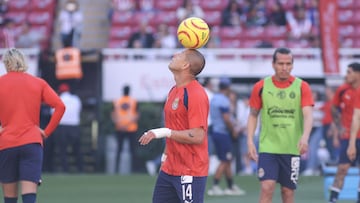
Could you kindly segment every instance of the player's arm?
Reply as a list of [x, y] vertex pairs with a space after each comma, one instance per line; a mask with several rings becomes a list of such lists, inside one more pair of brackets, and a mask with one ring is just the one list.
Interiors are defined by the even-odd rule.
[[250, 108], [250, 112], [248, 116], [247, 127], [247, 137], [248, 155], [251, 159], [257, 161], [257, 150], [254, 142], [254, 138], [258, 122], [258, 119], [260, 111], [262, 107], [262, 100], [261, 96], [263, 87], [263, 81], [265, 80], [261, 80], [254, 85], [249, 101]]
[[160, 128], [152, 129], [146, 132], [140, 137], [139, 141], [141, 145], [145, 145], [149, 143], [150, 141], [154, 139], [158, 139], [166, 137], [166, 138], [174, 140], [180, 143], [187, 144], [201, 144], [203, 141], [205, 137], [205, 130], [201, 127], [197, 128], [196, 128], [185, 130], [172, 130], [168, 128]]
[[47, 125], [43, 131], [40, 131], [42, 136], [46, 138], [50, 136], [50, 135], [55, 129], [58, 125], [65, 111], [65, 105], [57, 94], [49, 85], [44, 82], [45, 88], [44, 86], [43, 93], [43, 102], [53, 108], [54, 110], [53, 114], [51, 116], [50, 120]]
[[254, 142], [254, 138], [258, 120], [259, 110], [251, 107], [250, 110], [249, 117], [248, 115], [247, 130], [247, 137], [248, 153], [249, 157], [254, 160], [257, 160], [257, 151]]
[[171, 135], [169, 138], [174, 140], [180, 143], [187, 144], [201, 144], [203, 141], [205, 137], [205, 130], [202, 128], [193, 128], [193, 129], [177, 131], [178, 130], [173, 130], [171, 131]]
[[350, 160], [354, 160], [356, 157], [356, 140], [358, 132], [360, 128], [360, 110], [359, 108], [355, 108], [353, 114], [350, 133], [349, 145], [347, 150], [347, 154]]
[[308, 148], [308, 143], [310, 134], [312, 129], [313, 123], [313, 107], [311, 106], [305, 106], [302, 108], [303, 116], [303, 133], [298, 146], [301, 155], [307, 152]]
[[230, 134], [234, 139], [236, 136], [234, 131], [234, 127], [231, 116], [231, 114], [227, 109], [227, 111], [222, 113], [222, 116], [225, 124], [227, 128], [230, 133]]
[[303, 118], [303, 133], [298, 143], [298, 149], [300, 154], [305, 154], [308, 150], [308, 143], [310, 135], [313, 125], [313, 114], [314, 102], [313, 93], [308, 83], [304, 82], [302, 82], [301, 87], [301, 103]]
[[339, 107], [338, 107], [334, 105], [332, 105], [331, 110], [331, 112], [333, 120], [334, 123], [337, 128], [338, 129], [340, 130], [342, 128], [341, 123], [341, 113]]

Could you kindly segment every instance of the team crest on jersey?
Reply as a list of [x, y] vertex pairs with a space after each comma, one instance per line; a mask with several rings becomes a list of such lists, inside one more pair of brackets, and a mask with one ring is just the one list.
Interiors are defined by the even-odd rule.
[[172, 109], [175, 110], [178, 108], [180, 99], [179, 98], [175, 98], [172, 104]]
[[282, 90], [278, 92], [277, 95], [278, 98], [283, 99], [287, 96], [286, 95], [285, 91]]

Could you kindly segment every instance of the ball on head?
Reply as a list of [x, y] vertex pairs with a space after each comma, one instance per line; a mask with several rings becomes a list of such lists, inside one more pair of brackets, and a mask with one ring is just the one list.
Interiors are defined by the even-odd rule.
[[196, 49], [203, 47], [208, 42], [210, 35], [210, 30], [208, 25], [203, 19], [196, 17], [190, 17], [185, 19], [179, 24], [177, 32], [178, 41], [182, 44], [185, 48]]

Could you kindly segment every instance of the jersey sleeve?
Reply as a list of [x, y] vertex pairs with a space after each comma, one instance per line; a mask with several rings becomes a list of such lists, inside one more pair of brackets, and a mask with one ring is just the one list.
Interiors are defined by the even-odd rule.
[[354, 99], [354, 108], [360, 109], [360, 88], [357, 88], [356, 93]]
[[190, 129], [194, 128], [198, 128], [201, 127], [205, 129], [207, 126], [207, 122], [209, 111], [209, 103], [208, 98], [205, 92], [196, 92], [192, 91], [190, 96], [189, 94], [188, 105], [188, 113], [189, 127]]
[[42, 97], [43, 95], [43, 102], [48, 105], [54, 109], [54, 111], [48, 124], [44, 130], [46, 135], [46, 136], [50, 136], [50, 135], [55, 129], [58, 125], [65, 111], [65, 106], [63, 102], [62, 102], [60, 98], [52, 88], [44, 81], [44, 85], [43, 92]]
[[262, 108], [262, 104], [261, 93], [264, 83], [264, 80], [260, 80], [262, 81], [257, 82], [253, 87], [249, 101], [249, 103], [250, 107], [258, 110]]
[[302, 107], [309, 106], [314, 106], [314, 100], [313, 102], [312, 92], [310, 87], [308, 83], [304, 81], [302, 81], [301, 86], [301, 92], [302, 96], [301, 97], [301, 105]]
[[341, 102], [341, 95], [345, 88], [344, 89], [344, 85], [343, 85], [339, 87], [338, 87], [335, 92], [332, 102], [333, 105], [337, 107], [339, 107]]

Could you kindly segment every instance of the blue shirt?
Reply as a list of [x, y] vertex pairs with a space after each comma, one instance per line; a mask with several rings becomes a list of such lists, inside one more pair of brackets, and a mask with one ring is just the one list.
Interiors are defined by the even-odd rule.
[[210, 102], [210, 117], [212, 121], [213, 132], [217, 133], [228, 134], [229, 134], [228, 128], [227, 127], [224, 121], [223, 116], [224, 113], [229, 113], [230, 111], [230, 101], [228, 97], [221, 93], [215, 93], [213, 97]]

